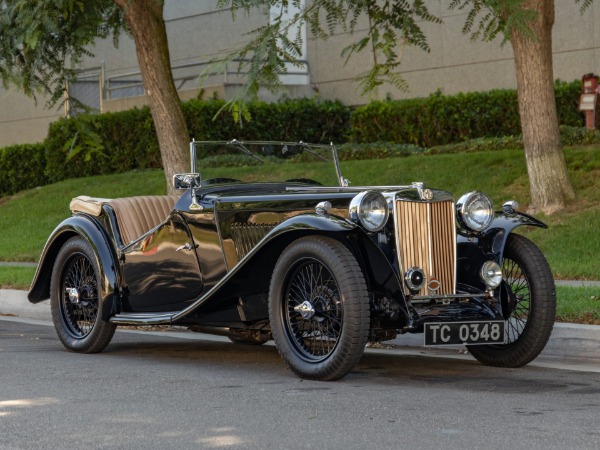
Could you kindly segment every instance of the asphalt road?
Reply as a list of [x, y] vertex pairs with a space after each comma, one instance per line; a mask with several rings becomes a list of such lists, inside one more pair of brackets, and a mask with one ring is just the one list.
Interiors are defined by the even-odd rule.
[[51, 326], [0, 319], [0, 449], [103, 448], [257, 448], [381, 449], [492, 448], [564, 449], [600, 447], [600, 373], [530, 366], [519, 369], [496, 369], [482, 366], [466, 355], [443, 353], [435, 357], [413, 350], [368, 350], [355, 370], [339, 382], [302, 381], [287, 370], [273, 346], [246, 347], [189, 333], [180, 333], [178, 338], [166, 334], [119, 331], [105, 352], [95, 355], [79, 355], [64, 351]]

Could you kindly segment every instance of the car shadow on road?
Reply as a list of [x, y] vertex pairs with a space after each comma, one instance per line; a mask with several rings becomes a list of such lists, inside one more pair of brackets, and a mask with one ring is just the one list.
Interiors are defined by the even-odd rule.
[[[557, 371], [531, 366], [514, 369], [487, 367], [468, 357], [457, 358], [422, 353], [379, 350], [375, 352], [367, 350], [355, 368], [345, 377], [334, 383], [308, 382], [306, 386], [320, 386], [391, 387], [409, 386], [445, 390], [449, 388], [474, 392], [519, 393], [523, 394], [546, 393], [569, 390], [600, 394], [600, 390], [587, 383], [578, 383], [568, 377], [569, 372], [563, 371], [565, 376], [556, 376]], [[250, 376], [268, 376], [270, 382], [282, 383], [299, 380], [285, 365], [274, 346], [269, 344], [261, 346], [243, 345], [211, 340], [186, 340], [136, 334], [134, 340], [121, 335], [103, 353], [104, 357], [136, 359], [142, 364], [167, 367], [200, 371], [205, 367], [225, 371], [228, 378], [244, 380]]]

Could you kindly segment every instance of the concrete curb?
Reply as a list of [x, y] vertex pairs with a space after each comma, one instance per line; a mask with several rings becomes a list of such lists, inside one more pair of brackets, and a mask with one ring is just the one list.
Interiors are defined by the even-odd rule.
[[27, 291], [2, 289], [4, 290], [0, 290], [0, 316], [14, 316], [42, 320], [51, 320], [50, 306], [50, 302], [46, 301], [36, 304], [31, 303], [27, 298]]
[[[565, 323], [556, 323], [551, 337], [540, 357], [548, 361], [568, 361], [574, 363], [582, 363], [600, 366], [600, 325], [584, 325]], [[47, 300], [34, 305], [27, 300], [27, 291], [17, 290], [0, 290], [0, 319], [4, 316], [47, 321], [51, 321], [50, 304]], [[385, 342], [382, 346], [391, 345], [402, 347], [423, 348], [423, 334], [403, 334], [393, 340]], [[465, 348], [461, 346], [450, 346], [448, 347], [436, 347], [436, 349], [453, 350], [457, 353]]]

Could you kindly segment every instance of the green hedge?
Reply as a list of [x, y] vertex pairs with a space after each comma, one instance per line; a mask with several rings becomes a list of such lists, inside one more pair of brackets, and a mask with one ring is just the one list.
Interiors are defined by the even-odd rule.
[[[508, 136], [520, 134], [520, 123], [516, 90], [493, 90], [488, 92], [463, 93], [451, 96], [445, 96], [438, 92], [426, 98], [392, 101], [375, 101], [357, 109], [352, 116], [351, 138], [355, 142], [367, 142], [386, 141], [402, 143], [410, 143], [426, 147], [450, 144], [475, 138]], [[581, 113], [577, 109], [581, 82], [564, 83], [557, 80], [555, 88], [560, 125], [579, 126], [584, 125]]]
[[[489, 92], [444, 96], [438, 92], [424, 99], [372, 102], [353, 111], [338, 101], [321, 101], [314, 99], [286, 100], [275, 103], [255, 102], [247, 104], [252, 119], [237, 125], [227, 109], [216, 115], [226, 104], [220, 100], [191, 100], [182, 104], [190, 135], [197, 140], [268, 140], [342, 144], [349, 140], [353, 143], [339, 146], [341, 159], [369, 159], [391, 157], [423, 152], [425, 146], [429, 153], [472, 151], [520, 146], [520, 130], [516, 90], [494, 90]], [[0, 195], [63, 179], [126, 171], [138, 168], [161, 168], [160, 154], [149, 109], [145, 107], [121, 112], [61, 119], [51, 124], [48, 136], [43, 145], [15, 146], [0, 149]], [[578, 109], [580, 82], [576, 80], [570, 83], [556, 81], [555, 90], [563, 145], [597, 143], [600, 132], [589, 132], [582, 128], [584, 119]], [[212, 159], [206, 164], [239, 164], [242, 158], [234, 157], [230, 160]], [[202, 155], [206, 158], [214, 156], [213, 152]], [[25, 151], [33, 155], [22, 156]]]
[[0, 148], [0, 196], [13, 194], [22, 190], [28, 189], [47, 184], [47, 179], [45, 175], [45, 168], [46, 164], [45, 155], [45, 149], [43, 144], [25, 144]]
[[198, 140], [229, 140], [234, 139], [247, 140], [290, 141], [294, 142], [301, 141], [313, 143], [346, 142], [349, 128], [351, 109], [338, 101], [320, 101], [313, 99], [302, 99], [281, 101], [276, 103], [252, 102], [248, 104], [251, 120], [236, 124], [227, 109], [216, 115], [225, 106], [223, 101], [214, 99], [207, 101], [192, 100], [182, 104], [191, 138]]
[[[65, 118], [51, 124], [46, 142], [47, 152], [47, 176], [52, 182], [69, 178], [127, 171], [136, 168], [152, 168], [161, 167], [160, 154], [149, 107], [120, 112], [95, 115], [81, 115], [74, 118]], [[237, 125], [227, 110], [217, 114], [224, 106], [225, 101], [214, 100], [191, 100], [181, 104], [191, 137], [197, 140], [229, 140], [235, 138], [247, 140], [285, 140], [315, 142], [343, 141], [349, 126], [350, 109], [337, 101], [318, 101], [311, 99], [289, 100], [276, 103], [253, 102], [248, 105], [252, 119]]]
[[[133, 109], [121, 112], [96, 115], [83, 114], [73, 118], [63, 118], [51, 124], [46, 142], [47, 160], [46, 174], [51, 183], [64, 179], [127, 171], [138, 168], [161, 168], [161, 160], [153, 122], [148, 107], [140, 109]], [[78, 153], [74, 152], [78, 147], [82, 148]]]

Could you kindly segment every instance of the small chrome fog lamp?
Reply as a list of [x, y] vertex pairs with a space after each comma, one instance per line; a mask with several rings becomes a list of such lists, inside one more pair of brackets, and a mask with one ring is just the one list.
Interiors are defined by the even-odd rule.
[[496, 288], [501, 284], [502, 280], [502, 270], [499, 264], [493, 261], [486, 261], [483, 265], [481, 269], [480, 275], [482, 279], [487, 286], [491, 288]]
[[417, 267], [411, 267], [406, 273], [404, 279], [407, 286], [411, 291], [416, 292], [422, 289], [425, 283], [426, 278], [424, 272], [421, 268]]

